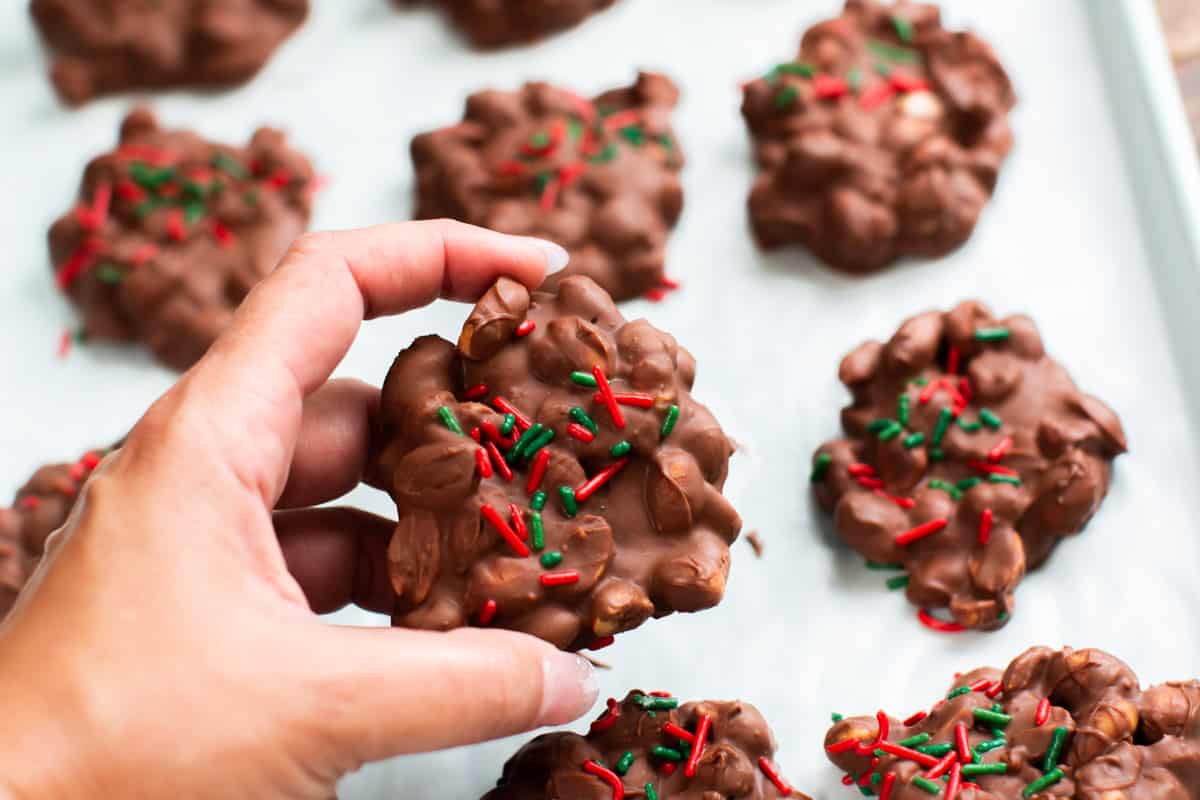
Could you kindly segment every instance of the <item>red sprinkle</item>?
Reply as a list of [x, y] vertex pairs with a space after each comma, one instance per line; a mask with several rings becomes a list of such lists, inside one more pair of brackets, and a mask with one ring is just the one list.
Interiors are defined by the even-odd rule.
[[944, 621], [932, 616], [928, 610], [921, 608], [918, 612], [918, 618], [921, 623], [932, 630], [948, 633], [955, 633], [965, 631], [965, 627], [957, 623]]
[[487, 395], [489, 391], [489, 387], [483, 383], [479, 383], [465, 390], [462, 397], [466, 400], [472, 401], [477, 400]]
[[469, 436], [476, 442], [482, 444], [482, 436], [481, 431], [479, 427], [473, 427], [469, 432]]
[[975, 692], [983, 691], [992, 684], [992, 681], [986, 678], [981, 678], [969, 685], [970, 689]]
[[922, 390], [918, 397], [919, 404], [927, 404], [942, 385], [942, 380], [938, 379], [929, 382]]
[[861, 107], [867, 110], [874, 110], [891, 98], [895, 91], [889, 82], [880, 82], [872, 85], [861, 94], [859, 100]]
[[[528, 547], [491, 504], [482, 504], [481, 512], [485, 518], [497, 531], [507, 543], [514, 554], [520, 557], [527, 557], [530, 553]], [[547, 576], [543, 575], [543, 579]]]
[[641, 111], [637, 109], [627, 109], [612, 114], [605, 118], [603, 124], [606, 129], [611, 131], [638, 124], [641, 118]]
[[95, 257], [101, 250], [100, 243], [89, 237], [81, 243], [59, 270], [56, 277], [59, 289], [66, 289], [85, 271], [91, 266]]
[[513, 478], [513, 473], [495, 443], [490, 441], [484, 444], [490, 456], [497, 471], [503, 476], [506, 481], [511, 481]]
[[531, 320], [525, 320], [517, 326], [515, 333], [517, 337], [525, 337], [534, 331], [536, 327], [536, 323]]
[[846, 786], [852, 786], [855, 782], [853, 776], [849, 774], [844, 774], [841, 780], [842, 784]]
[[990, 462], [999, 462], [1008, 452], [1012, 446], [1013, 442], [1011, 437], [1005, 437], [987, 453], [987, 457]]
[[234, 242], [235, 236], [231, 230], [218, 220], [214, 219], [211, 225], [213, 236], [222, 247], [230, 247]]
[[665, 733], [690, 743], [695, 741], [695, 734], [671, 722], [667, 722], [663, 729]]
[[42, 502], [37, 496], [29, 495], [22, 498], [18, 501], [18, 506], [22, 508], [32, 510], [38, 508]]
[[929, 521], [896, 536], [895, 543], [898, 546], [904, 546], [940, 531], [946, 527], [948, 523], [947, 518], [939, 518]]
[[547, 212], [551, 211], [555, 208], [561, 184], [559, 180], [555, 179], [551, 179], [546, 183], [539, 200], [539, 206], [541, 210]]
[[1003, 683], [1001, 680], [997, 680], [985, 693], [988, 698], [993, 699], [1002, 694], [1004, 690]]
[[274, 189], [280, 190], [288, 186], [292, 179], [291, 175], [284, 168], [278, 168], [267, 180], [269, 186]]
[[584, 443], [590, 443], [595, 440], [595, 435], [588, 429], [577, 423], [571, 423], [567, 428], [568, 435]]
[[878, 743], [877, 748], [882, 750], [887, 753], [903, 759], [911, 760], [924, 767], [932, 767], [938, 763], [938, 759], [910, 748], [899, 745], [892, 742], [885, 741]]
[[527, 493], [531, 495], [538, 491], [542, 482], [548, 466], [550, 458], [550, 451], [544, 448], [537, 453], [529, 474], [526, 486]]
[[945, 791], [945, 800], [955, 800], [961, 788], [962, 782], [962, 763], [970, 763], [970, 759], [965, 759], [964, 762], [955, 762], [950, 769], [950, 776]]
[[858, 478], [857, 482], [861, 487], [869, 489], [882, 489], [885, 485], [882, 479], [875, 477], [868, 477], [864, 476]]
[[879, 710], [876, 715], [878, 726], [878, 731], [876, 739], [876, 743], [886, 740], [890, 732], [890, 722], [887, 715], [883, 710]]
[[554, 587], [574, 584], [578, 582], [580, 578], [578, 571], [574, 570], [565, 570], [560, 572], [544, 573], [540, 576], [540, 582], [542, 586], [549, 587]]
[[525, 165], [518, 161], [514, 160], [505, 160], [498, 164], [496, 170], [499, 175], [504, 176], [516, 177], [523, 176], [526, 170]]
[[665, 299], [667, 295], [667, 291], [664, 289], [655, 287], [644, 292], [643, 297], [648, 300], [655, 303], [660, 302]]
[[182, 209], [172, 209], [167, 213], [166, 222], [166, 229], [169, 237], [175, 241], [183, 241], [186, 236], [186, 231]]
[[765, 757], [759, 757], [758, 762], [760, 769], [775, 786], [783, 796], [790, 796], [793, 790], [789, 783], [780, 776], [775, 766]]
[[558, 171], [559, 180], [563, 189], [568, 187], [576, 181], [586, 170], [586, 164], [581, 161], [566, 164], [560, 167]]
[[481, 625], [488, 625], [496, 615], [498, 607], [495, 599], [488, 599], [485, 603], [479, 614], [479, 621]]
[[159, 252], [159, 248], [155, 245], [151, 243], [145, 243], [135, 251], [130, 260], [132, 266], [139, 267], [157, 256]]
[[656, 690], [649, 692], [649, 695], [655, 697], [668, 698], [672, 697], [671, 692], [660, 690]]
[[63, 359], [67, 357], [71, 351], [74, 338], [73, 332], [69, 329], [65, 329], [60, 335], [58, 345], [56, 349], [56, 354], [58, 358]]
[[878, 757], [873, 757], [870, 762], [869, 768], [863, 772], [857, 782], [857, 786], [865, 786], [870, 785], [872, 776], [881, 761]]
[[890, 772], [884, 776], [880, 790], [879, 800], [890, 800], [896, 780], [896, 773]]
[[664, 762], [658, 767], [664, 776], [672, 776], [676, 770], [676, 763], [667, 761], [669, 762]]
[[901, 508], [909, 510], [915, 507], [915, 501], [911, 498], [891, 495], [881, 489], [876, 489], [874, 493], [891, 501]]
[[925, 81], [906, 74], [898, 70], [893, 70], [889, 77], [890, 83], [897, 91], [904, 92], [912, 92], [926, 90], [929, 88], [929, 84]]
[[583, 766], [584, 770], [591, 774], [600, 778], [610, 785], [612, 792], [612, 800], [623, 800], [624, 796], [624, 787], [621, 778], [613, 772], [593, 761], [589, 760]]
[[611, 645], [615, 642], [615, 636], [610, 635], [608, 636], [595, 639], [586, 649], [593, 651], [599, 650], [607, 647]]
[[955, 739], [959, 756], [964, 763], [972, 763], [973, 755], [969, 741], [966, 726], [960, 722], [955, 726]]
[[659, 284], [662, 288], [673, 291], [673, 290], [677, 290], [682, 286], [679, 280], [663, 275], [659, 280]]
[[684, 772], [685, 776], [690, 778], [695, 776], [700, 759], [703, 754], [712, 720], [710, 714], [702, 714], [698, 720], [694, 744], [685, 765]]
[[823, 99], [837, 99], [847, 94], [849, 90], [847, 83], [842, 79], [833, 77], [825, 74], [819, 74], [814, 77], [813, 82], [816, 97]]
[[582, 502], [588, 499], [622, 469], [629, 461], [629, 457], [622, 457], [590, 478], [574, 490], [577, 501]]
[[603, 715], [592, 722], [589, 731], [591, 733], [597, 733], [602, 732], [612, 727], [620, 716], [620, 707], [618, 701], [614, 698], [609, 698], [606, 702], [607, 710]]
[[[620, 404], [644, 408], [653, 408], [654, 400], [651, 396], [633, 393], [614, 393], [613, 396], [616, 402]], [[604, 399], [602, 394], [598, 392], [593, 397], [594, 401], [598, 403], [603, 403]]]
[[855, 738], [849, 738], [829, 745], [828, 744], [825, 748], [828, 753], [833, 754], [841, 754], [856, 749], [861, 742]]
[[509, 503], [509, 512], [513, 527], [519, 538], [523, 541], [528, 541], [528, 532], [521, 509], [514, 503]]
[[994, 517], [993, 511], [990, 509], [984, 509], [981, 514], [978, 533], [978, 541], [981, 546], [986, 546], [990, 538]]
[[618, 429], [625, 429], [625, 420], [622, 412], [614, 397], [611, 387], [602, 369], [597, 365], [592, 368], [592, 373], [597, 383], [598, 388], [614, 425]]
[[1051, 703], [1048, 697], [1040, 699], [1035, 713], [1034, 724], [1039, 727], [1045, 724], [1049, 717], [1051, 707]]
[[850, 475], [855, 477], [866, 476], [870, 476], [874, 475], [876, 471], [874, 467], [868, 464], [859, 462], [850, 464], [847, 470]]
[[947, 363], [947, 372], [953, 375], [959, 372], [961, 354], [957, 347], [950, 347], [948, 352]]
[[917, 724], [922, 721], [928, 716], [928, 712], [923, 710], [915, 713], [903, 721], [904, 727], [909, 727]]
[[1015, 470], [995, 464], [992, 464], [971, 459], [967, 461], [967, 465], [972, 468], [986, 473], [1013, 476], [1019, 476]]
[[516, 424], [523, 430], [532, 426], [531, 420], [523, 414], [503, 397], [498, 396], [492, 399], [492, 404], [495, 408], [503, 413], [512, 413], [516, 420]]
[[480, 477], [485, 479], [493, 476], [493, 469], [486, 450], [480, 448], [476, 450], [475, 457], [476, 464]]
[[973, 391], [969, 379], [966, 377], [960, 377], [958, 384], [958, 390], [961, 396], [969, 403], [973, 396]]

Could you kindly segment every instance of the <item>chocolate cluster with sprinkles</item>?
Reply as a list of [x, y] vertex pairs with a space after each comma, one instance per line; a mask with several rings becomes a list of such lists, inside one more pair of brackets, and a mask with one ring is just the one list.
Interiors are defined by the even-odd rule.
[[17, 493], [10, 508], [0, 508], [0, 621], [6, 616], [43, 554], [49, 535], [64, 524], [74, 506], [83, 485], [103, 459], [114, 448], [89, 451], [74, 462], [50, 464], [39, 468]]
[[704, 701], [682, 704], [668, 693], [632, 691], [621, 703], [610, 697], [605, 712], [593, 722], [586, 736], [565, 732], [544, 734], [531, 741], [506, 763], [497, 787], [484, 796], [483, 800], [595, 800], [704, 800], [723, 799], [768, 800], [787, 797], [810, 799], [792, 788], [774, 761], [775, 740], [765, 720], [754, 706], [741, 702]]
[[307, 228], [315, 185], [312, 166], [304, 156], [289, 147], [283, 132], [267, 128], [257, 130], [245, 148], [210, 142], [189, 131], [163, 130], [149, 109], [133, 110], [123, 121], [117, 149], [92, 159], [84, 172], [76, 207], [56, 221], [49, 231], [49, 252], [59, 288], [78, 306], [84, 321], [77, 338], [142, 342], [161, 362], [180, 371], [194, 364], [231, 320], [234, 312], [249, 290], [275, 267], [291, 242]]
[[572, 275], [588, 275], [620, 302], [644, 294], [655, 300], [677, 285], [664, 274], [667, 239], [682, 210], [683, 193], [678, 174], [685, 160], [669, 122], [679, 97], [675, 85], [663, 75], [642, 72], [632, 86], [611, 90], [591, 99], [546, 83], [529, 83], [517, 92], [486, 90], [469, 96], [463, 122], [415, 137], [411, 149], [417, 180], [417, 218], [450, 217], [505, 233], [543, 237], [566, 247], [572, 257], [566, 270], [550, 278], [547, 288]]
[[1141, 690], [1136, 676], [1125, 663], [1102, 651], [1034, 647], [1017, 657], [1003, 673], [987, 667], [956, 676], [949, 693], [928, 709], [920, 709], [901, 721], [880, 711], [874, 716], [838, 719], [824, 738], [828, 758], [846, 773], [843, 783], [882, 800], [920, 800], [935, 796], [945, 800], [1026, 800], [1040, 796], [1096, 800], [1200, 798], [1200, 681], [1172, 682]]
[[64, 101], [76, 106], [98, 95], [129, 90], [172, 87], [229, 86], [248, 80], [264, 65], [278, 45], [303, 23], [308, 13], [309, 0], [157, 0], [137, 2], [115, 2], [111, 0], [31, 0], [30, 12], [52, 57], [51, 81]]
[[714, 607], [723, 596], [729, 563], [729, 547], [740, 531], [741, 519], [721, 492], [733, 446], [709, 411], [691, 397], [695, 360], [674, 339], [643, 320], [627, 322], [601, 287], [579, 275], [561, 281], [556, 292], [531, 292], [511, 279], [500, 279], [472, 310], [456, 346], [435, 336], [422, 337], [396, 358], [382, 389], [379, 476], [396, 502], [400, 519], [387, 553], [396, 601], [393, 622], [399, 626], [433, 629], [492, 625], [530, 633], [565, 649], [599, 648], [650, 618]]
[[[617, 0], [506, 0], [499, 2], [492, 0], [435, 0], [476, 48], [496, 48], [534, 41], [577, 25], [593, 14], [612, 6]], [[429, 0], [394, 0], [402, 8]]]
[[832, 266], [855, 273], [875, 271], [906, 255], [942, 256], [967, 241], [993, 191], [1013, 139], [1006, 116], [1016, 100], [1009, 79], [988, 45], [970, 33], [945, 30], [937, 6], [919, 3], [848, 0], [841, 15], [808, 29], [796, 59], [779, 63], [745, 85], [742, 112], [754, 142], [756, 160], [761, 170], [749, 198], [750, 219], [757, 240], [765, 249], [800, 243]]
[[[887, 344], [868, 340], [842, 360], [838, 375], [854, 397], [841, 414], [845, 437], [824, 444], [815, 452], [810, 480], [821, 506], [832, 513], [840, 538], [868, 559], [868, 567], [895, 571], [888, 587], [905, 590], [924, 624], [944, 631], [999, 628], [1012, 613], [1015, 587], [1027, 571], [1044, 563], [1060, 539], [1080, 532], [1104, 500], [1111, 478], [1111, 460], [1127, 449], [1120, 420], [1102, 401], [1079, 391], [1064, 368], [1047, 356], [1035, 323], [1022, 315], [999, 320], [980, 302], [964, 302], [948, 313], [931, 311], [906, 320]], [[948, 607], [953, 622], [937, 618], [927, 609]]]

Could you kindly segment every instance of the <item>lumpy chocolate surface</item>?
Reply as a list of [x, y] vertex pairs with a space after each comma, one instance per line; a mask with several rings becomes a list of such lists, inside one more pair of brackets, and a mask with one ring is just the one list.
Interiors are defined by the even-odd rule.
[[840, 538], [870, 561], [905, 570], [909, 601], [926, 608], [947, 607], [956, 625], [992, 630], [1005, 624], [1013, 609], [1015, 588], [1027, 570], [1043, 564], [1061, 539], [1079, 533], [1099, 508], [1111, 481], [1111, 460], [1127, 448], [1120, 420], [1102, 401], [1079, 390], [1065, 369], [1047, 355], [1034, 321], [1022, 315], [999, 319], [982, 303], [965, 302], [949, 312], [930, 311], [907, 320], [887, 343], [866, 341], [843, 359], [838, 374], [854, 398], [841, 414], [845, 436], [822, 445], [815, 454], [812, 484], [821, 506], [832, 514]]
[[619, 302], [662, 286], [668, 237], [682, 210], [683, 193], [678, 173], [683, 165], [683, 154], [669, 122], [679, 97], [675, 85], [663, 75], [642, 72], [632, 86], [611, 90], [589, 100], [569, 90], [536, 81], [515, 92], [485, 90], [469, 96], [463, 122], [415, 137], [411, 148], [417, 181], [417, 218], [450, 217], [503, 232], [551, 239], [568, 249], [572, 258], [566, 270], [550, 279], [549, 289], [564, 277], [583, 274], [593, 279]]
[[[809, 798], [792, 788], [773, 761], [776, 744], [768, 724], [754, 705], [737, 701], [707, 701], [682, 704], [668, 694], [633, 691], [620, 703], [610, 698], [607, 709], [592, 725], [586, 736], [565, 732], [544, 734], [531, 741], [507, 762], [497, 786], [482, 800], [611, 800], [615, 797], [693, 800], [771, 800], [784, 797]], [[701, 729], [705, 730], [703, 745], [692, 760]]]
[[86, 338], [140, 342], [166, 365], [182, 371], [198, 360], [228, 323], [247, 292], [273, 269], [293, 239], [307, 228], [315, 185], [311, 163], [289, 146], [282, 131], [261, 127], [244, 147], [214, 143], [188, 131], [163, 129], [149, 110], [137, 109], [124, 118], [117, 149], [94, 158], [84, 171], [76, 207], [56, 221], [48, 234], [51, 260], [59, 286], [79, 309]]
[[[436, 0], [473, 45], [480, 48], [493, 48], [532, 42], [577, 25], [593, 14], [612, 6], [617, 0], [482, 0]], [[419, 4], [423, 0], [395, 0], [401, 6]]]
[[754, 142], [755, 156], [761, 171], [748, 200], [754, 237], [765, 249], [799, 243], [833, 266], [856, 274], [878, 270], [904, 255], [942, 256], [966, 242], [991, 195], [1013, 139], [1006, 116], [1016, 100], [1009, 79], [988, 45], [971, 33], [945, 30], [937, 6], [901, 0], [893, 4], [871, 0], [847, 0], [843, 13], [806, 31], [797, 58], [774, 66], [764, 77], [745, 84], [742, 111]]
[[947, 800], [1025, 800], [1034, 796], [1107, 800], [1182, 800], [1200, 797], [1200, 683], [1194, 680], [1166, 683], [1143, 690], [1131, 668], [1103, 650], [1035, 647], [1022, 654], [1003, 672], [985, 667], [955, 677], [948, 694], [928, 709], [920, 709], [902, 721], [881, 711], [876, 716], [850, 717], [834, 724], [824, 739], [829, 760], [871, 793], [900, 800], [925, 800], [935, 794]]
[[31, 0], [30, 12], [51, 54], [51, 79], [62, 100], [76, 106], [98, 95], [135, 89], [234, 85], [248, 80], [265, 64], [277, 46], [304, 22], [308, 12], [308, 0]]
[[625, 321], [608, 295], [587, 277], [568, 277], [552, 292], [531, 292], [510, 279], [502, 279], [475, 305], [456, 345], [433, 336], [421, 338], [397, 357], [382, 388], [380, 476], [398, 505], [399, 521], [389, 549], [396, 625], [432, 629], [488, 624], [529, 633], [568, 649], [596, 647], [654, 617], [709, 608], [722, 599], [729, 565], [729, 546], [738, 535], [742, 521], [721, 492], [733, 446], [709, 411], [691, 396], [696, 362], [673, 338], [643, 320]]

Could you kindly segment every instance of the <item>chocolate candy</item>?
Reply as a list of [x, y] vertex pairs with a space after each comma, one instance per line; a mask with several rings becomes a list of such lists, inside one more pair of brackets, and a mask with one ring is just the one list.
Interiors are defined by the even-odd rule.
[[0, 619], [7, 615], [19, 593], [43, 555], [47, 537], [65, 523], [75, 503], [81, 488], [107, 451], [90, 451], [73, 463], [59, 463], [41, 467], [17, 493], [11, 508], [0, 508]]
[[[617, 0], [506, 0], [499, 2], [492, 0], [439, 0], [440, 4], [473, 45], [480, 48], [494, 48], [530, 42], [577, 25], [592, 14], [612, 6]], [[412, 5], [422, 0], [395, 0], [401, 6]]]
[[507, 233], [545, 237], [566, 247], [572, 256], [568, 269], [551, 279], [548, 289], [568, 275], [588, 275], [618, 300], [630, 299], [662, 285], [667, 239], [682, 210], [683, 196], [679, 175], [684, 158], [668, 122], [679, 96], [674, 84], [661, 74], [641, 73], [633, 86], [609, 91], [589, 101], [570, 91], [543, 83], [528, 83], [519, 92], [481, 91], [467, 99], [464, 122], [415, 137], [411, 149], [417, 180], [417, 218], [451, 217]]
[[824, 739], [829, 759], [855, 780], [877, 792], [882, 800], [926, 800], [936, 793], [940, 800], [953, 800], [957, 795], [998, 800], [1024, 800], [1031, 797], [1173, 799], [1200, 798], [1200, 681], [1172, 682], [1141, 691], [1137, 678], [1126, 664], [1103, 651], [1034, 647], [1017, 657], [1003, 674], [984, 667], [956, 677], [946, 698], [900, 722], [880, 711], [877, 717], [850, 717], [834, 724]]
[[52, 56], [51, 80], [64, 101], [75, 106], [97, 95], [128, 90], [188, 86], [228, 86], [247, 81], [262, 67], [277, 46], [305, 21], [309, 0], [160, 0], [118, 3], [113, 0], [31, 0], [30, 11]]
[[904, 255], [942, 256], [966, 242], [993, 190], [1003, 161], [1013, 142], [1006, 115], [1016, 100], [1007, 75], [988, 46], [970, 33], [944, 30], [937, 6], [901, 1], [892, 4], [869, 0], [847, 0], [843, 13], [806, 31], [796, 60], [776, 65], [765, 77], [745, 84], [742, 110], [754, 142], [760, 172], [748, 201], [754, 235], [764, 249], [799, 243], [836, 268], [857, 273], [876, 271]]
[[310, 215], [314, 171], [306, 158], [289, 147], [283, 133], [266, 127], [258, 130], [244, 149], [210, 142], [191, 132], [163, 130], [149, 110], [137, 109], [124, 118], [118, 148], [89, 162], [80, 185], [78, 206], [55, 222], [49, 233], [50, 256], [59, 286], [81, 310], [85, 337], [143, 343], [165, 364], [182, 371], [196, 361], [231, 320], [234, 312], [249, 290], [273, 269], [293, 239], [305, 230]]
[[990, 630], [1004, 625], [1014, 605], [1013, 591], [1025, 572], [1044, 563], [1060, 539], [1080, 532], [1102, 503], [1111, 479], [1111, 460], [1127, 448], [1120, 420], [1102, 401], [1079, 391], [1065, 370], [1046, 355], [1036, 325], [1024, 315], [999, 320], [982, 304], [967, 301], [948, 313], [930, 311], [907, 320], [887, 344], [868, 340], [842, 360], [838, 375], [854, 397], [841, 414], [846, 437], [823, 444], [815, 454], [812, 483], [821, 506], [832, 513], [841, 538], [870, 561], [906, 570], [908, 599], [922, 607], [948, 607], [957, 625]]
[[[484, 796], [483, 800], [611, 800], [622, 797], [655, 800], [706, 800], [723, 799], [768, 800], [785, 797], [810, 799], [791, 788], [772, 761], [776, 743], [768, 725], [754, 705], [741, 702], [704, 701], [684, 704], [664, 693], [631, 692], [621, 704], [610, 698], [607, 709], [592, 725], [586, 737], [564, 731], [537, 736], [506, 763], [497, 787]], [[704, 730], [703, 746], [695, 743]]]
[[535, 635], [565, 649], [595, 647], [651, 618], [712, 607], [722, 599], [729, 565], [729, 546], [737, 537], [742, 521], [721, 492], [733, 446], [708, 410], [690, 396], [696, 362], [674, 339], [643, 320], [626, 322], [603, 290], [586, 277], [562, 279], [556, 292], [533, 293], [510, 279], [500, 279], [474, 307], [456, 346], [436, 337], [422, 337], [396, 358], [383, 387], [380, 416], [383, 448], [375, 468], [398, 506], [399, 521], [388, 552], [396, 600], [393, 622], [399, 626], [443, 630], [470, 624], [499, 626]]

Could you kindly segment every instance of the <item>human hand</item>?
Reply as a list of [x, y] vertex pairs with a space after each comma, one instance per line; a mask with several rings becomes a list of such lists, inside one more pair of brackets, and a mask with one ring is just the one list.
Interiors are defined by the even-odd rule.
[[331, 626], [315, 616], [350, 603], [388, 612], [392, 597], [385, 559], [391, 523], [358, 510], [310, 507], [340, 497], [362, 480], [378, 390], [354, 381], [326, 381], [353, 341], [361, 320], [418, 307], [440, 296], [474, 300], [502, 273], [535, 287], [546, 269], [562, 268], [567, 255], [553, 245], [439, 220], [303, 237], [246, 300], [232, 326], [201, 361], [148, 410], [120, 450], [105, 460], [89, 480], [67, 525], [51, 537], [43, 563], [0, 631], [0, 709], [8, 735], [0, 754], [0, 798], [114, 797], [329, 798], [339, 777], [369, 761], [486, 739], [571, 720], [591, 707], [597, 688], [588, 662], [525, 635], [471, 628], [444, 633]]

